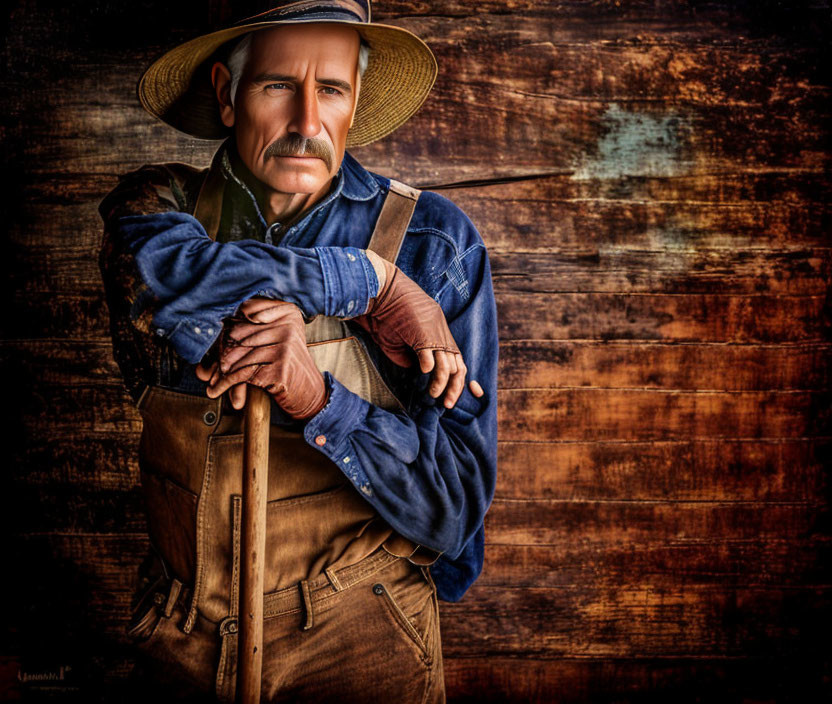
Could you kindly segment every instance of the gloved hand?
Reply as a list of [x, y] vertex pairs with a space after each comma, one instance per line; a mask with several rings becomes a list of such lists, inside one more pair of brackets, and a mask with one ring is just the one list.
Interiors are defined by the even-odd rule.
[[287, 414], [296, 419], [306, 419], [318, 413], [325, 405], [328, 399], [324, 379], [307, 350], [304, 323], [301, 311], [294, 304], [270, 300], [270, 322], [256, 322], [250, 315], [258, 309], [252, 298], [241, 306], [238, 315], [226, 322], [219, 344], [218, 361], [209, 366], [199, 365], [196, 376], [210, 383], [206, 394], [211, 398], [216, 398], [230, 388], [231, 404], [240, 409], [245, 403], [245, 384], [252, 384], [264, 388]]
[[354, 321], [368, 331], [387, 357], [400, 366], [409, 367], [413, 362], [410, 350], [415, 351], [422, 373], [434, 371], [429, 389], [430, 396], [438, 397], [447, 386], [444, 406], [452, 408], [463, 390], [467, 368], [450, 331], [441, 307], [395, 265], [368, 250], [367, 254], [378, 275], [380, 287], [377, 297], [371, 299], [368, 309], [363, 315], [355, 317]]
[[[370, 311], [354, 319], [371, 334], [384, 352], [392, 361], [406, 367], [413, 365], [410, 350], [414, 348], [422, 373], [433, 372], [429, 389], [430, 396], [437, 398], [447, 389], [444, 401], [445, 408], [453, 408], [464, 387], [467, 368], [451, 334], [440, 306], [397, 267], [368, 249], [367, 254], [377, 273], [380, 286], [379, 294], [371, 301]], [[269, 323], [281, 315], [282, 302], [264, 298], [251, 298], [239, 308], [252, 322]], [[233, 387], [230, 392], [232, 403], [235, 408], [242, 408], [244, 401], [244, 386], [239, 390]], [[471, 393], [478, 398], [485, 394], [478, 381], [470, 380], [469, 387]]]

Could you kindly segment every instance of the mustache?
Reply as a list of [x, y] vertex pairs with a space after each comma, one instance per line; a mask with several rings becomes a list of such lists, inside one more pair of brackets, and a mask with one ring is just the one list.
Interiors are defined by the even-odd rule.
[[265, 157], [280, 157], [303, 156], [317, 157], [323, 160], [328, 171], [331, 171], [335, 158], [331, 146], [323, 140], [316, 138], [304, 138], [293, 132], [279, 138], [267, 147]]

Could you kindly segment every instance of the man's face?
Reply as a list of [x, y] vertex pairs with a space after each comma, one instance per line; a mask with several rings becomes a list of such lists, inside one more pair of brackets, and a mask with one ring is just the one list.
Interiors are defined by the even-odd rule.
[[[223, 122], [234, 129], [237, 147], [242, 161], [267, 190], [295, 194], [315, 194], [327, 185], [338, 170], [343, 158], [347, 134], [352, 122], [357, 98], [359, 35], [354, 29], [337, 25], [310, 24], [281, 27], [258, 32], [253, 38], [249, 60], [240, 80], [233, 106], [221, 110]], [[308, 140], [303, 156], [287, 156], [299, 152], [304, 139]]]

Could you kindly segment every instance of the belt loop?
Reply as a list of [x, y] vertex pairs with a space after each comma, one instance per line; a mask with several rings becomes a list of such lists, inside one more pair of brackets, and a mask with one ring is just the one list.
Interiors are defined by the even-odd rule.
[[173, 578], [170, 587], [164, 610], [164, 614], [166, 618], [170, 618], [174, 607], [179, 597], [183, 584], [180, 580]]
[[344, 588], [337, 576], [335, 572], [331, 567], [327, 567], [324, 571], [332, 586], [336, 591], [342, 591]]
[[303, 597], [306, 615], [306, 621], [302, 628], [305, 630], [312, 628], [313, 624], [313, 613], [311, 597], [308, 581], [304, 579], [300, 581], [300, 587]]

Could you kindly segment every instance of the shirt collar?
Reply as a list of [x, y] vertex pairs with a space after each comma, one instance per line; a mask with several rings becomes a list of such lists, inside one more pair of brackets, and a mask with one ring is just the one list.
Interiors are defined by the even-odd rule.
[[380, 187], [376, 179], [346, 151], [338, 175], [343, 174], [343, 181], [342, 194], [347, 198], [357, 201], [364, 201], [369, 200], [378, 194]]

